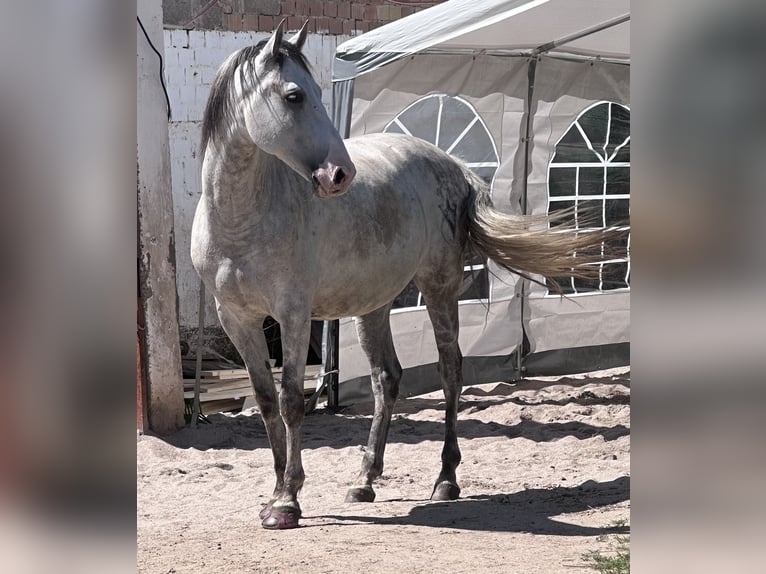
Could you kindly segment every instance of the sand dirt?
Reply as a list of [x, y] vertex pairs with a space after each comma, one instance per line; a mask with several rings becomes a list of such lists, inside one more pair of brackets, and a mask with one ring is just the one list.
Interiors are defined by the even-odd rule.
[[621, 368], [582, 375], [470, 386], [462, 392], [458, 429], [463, 460], [457, 471], [462, 491], [459, 501], [438, 503], [427, 500], [439, 469], [443, 432], [443, 399], [440, 392], [398, 401], [391, 427], [383, 475], [376, 484], [377, 501], [370, 504], [344, 504], [345, 491], [358, 473], [371, 419], [371, 405], [354, 405], [335, 415], [321, 408], [304, 420], [303, 461], [307, 479], [300, 497], [303, 513], [300, 529], [277, 532], [262, 529], [257, 515], [274, 486], [272, 459], [261, 417], [251, 409], [239, 415], [212, 415], [212, 424], [186, 429], [163, 439], [146, 435], [138, 436], [137, 455], [138, 507], [138, 571], [148, 573], [324, 573], [345, 572], [382, 573], [530, 573], [587, 572], [582, 553], [607, 548], [609, 535], [628, 529], [614, 524], [629, 520], [630, 458], [629, 369]]

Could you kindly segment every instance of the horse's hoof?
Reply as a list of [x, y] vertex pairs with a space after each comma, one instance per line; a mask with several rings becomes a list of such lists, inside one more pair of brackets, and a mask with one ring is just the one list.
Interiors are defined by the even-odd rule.
[[460, 487], [456, 484], [447, 481], [443, 481], [435, 485], [433, 492], [431, 496], [431, 500], [438, 501], [445, 501], [458, 500], [460, 492]]
[[271, 514], [274, 502], [273, 500], [267, 503], [260, 512], [259, 514], [259, 518], [263, 520], [265, 519]]
[[353, 487], [348, 490], [345, 500], [346, 503], [365, 502], [373, 502], [376, 496], [373, 488], [369, 486], [363, 487]]
[[271, 506], [269, 514], [262, 520], [262, 528], [273, 530], [290, 529], [299, 527], [300, 510], [292, 507], [275, 507]]

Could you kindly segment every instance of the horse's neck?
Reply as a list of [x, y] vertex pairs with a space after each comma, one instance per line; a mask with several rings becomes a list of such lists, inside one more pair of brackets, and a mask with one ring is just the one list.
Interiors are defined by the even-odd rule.
[[276, 157], [254, 146], [243, 143], [228, 142], [229, 144], [208, 150], [203, 168], [203, 193], [207, 195], [208, 205], [218, 221], [233, 230], [242, 227], [250, 227], [270, 212], [275, 200], [285, 201], [291, 187], [295, 187], [297, 175], [289, 167]]

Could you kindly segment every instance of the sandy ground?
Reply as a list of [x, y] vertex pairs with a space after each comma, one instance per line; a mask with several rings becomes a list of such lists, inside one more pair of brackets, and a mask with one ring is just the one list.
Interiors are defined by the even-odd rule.
[[501, 383], [466, 387], [462, 395], [458, 431], [463, 459], [457, 473], [462, 490], [460, 501], [436, 503], [427, 500], [438, 472], [443, 430], [443, 400], [439, 392], [399, 401], [389, 437], [384, 474], [376, 485], [377, 501], [371, 504], [344, 504], [345, 491], [358, 472], [371, 418], [371, 405], [354, 405], [335, 415], [321, 409], [305, 419], [303, 453], [306, 482], [300, 498], [303, 511], [302, 528], [278, 532], [262, 530], [257, 514], [273, 488], [272, 460], [262, 421], [251, 409], [237, 416], [211, 415], [212, 424], [186, 429], [167, 439], [138, 436], [138, 572], [162, 574], [202, 572], [311, 573], [355, 572], [430, 573], [547, 573], [586, 571], [583, 552], [607, 548], [610, 534], [628, 530], [614, 524], [629, 519], [630, 459], [629, 369], [625, 368], [562, 378], [536, 378], [513, 384]]

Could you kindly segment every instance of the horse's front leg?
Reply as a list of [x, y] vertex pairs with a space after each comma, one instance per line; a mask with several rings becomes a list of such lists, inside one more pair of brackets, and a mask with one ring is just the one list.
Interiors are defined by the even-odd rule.
[[304, 483], [304, 473], [301, 456], [301, 427], [304, 416], [304, 374], [310, 334], [310, 311], [308, 307], [302, 309], [293, 307], [277, 317], [280, 324], [283, 355], [283, 371], [279, 403], [281, 416], [284, 423], [286, 435], [286, 461], [282, 489], [272, 504], [271, 510], [261, 523], [263, 527], [269, 529], [285, 529], [297, 527], [301, 512], [297, 497]]
[[259, 515], [262, 520], [270, 514], [272, 505], [284, 489], [284, 477], [286, 462], [285, 428], [279, 410], [279, 401], [274, 383], [269, 361], [269, 354], [262, 327], [265, 316], [239, 317], [218, 304], [217, 309], [221, 324], [243, 359], [248, 371], [257, 404], [266, 429], [274, 460], [276, 482], [271, 499]]

